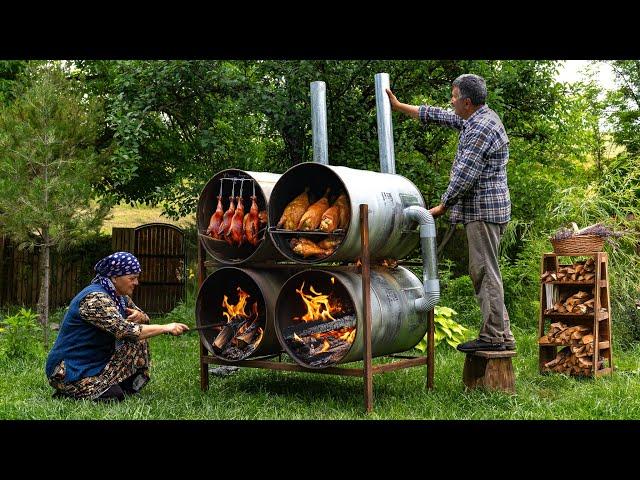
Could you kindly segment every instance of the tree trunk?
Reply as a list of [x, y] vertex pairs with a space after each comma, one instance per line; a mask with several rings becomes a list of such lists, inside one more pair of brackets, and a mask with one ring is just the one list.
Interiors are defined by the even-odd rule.
[[48, 240], [48, 236], [45, 231], [45, 240], [41, 252], [40, 265], [41, 269], [40, 282], [40, 291], [37, 312], [44, 331], [44, 342], [45, 348], [48, 348], [49, 320], [49, 302], [50, 280], [50, 246]]

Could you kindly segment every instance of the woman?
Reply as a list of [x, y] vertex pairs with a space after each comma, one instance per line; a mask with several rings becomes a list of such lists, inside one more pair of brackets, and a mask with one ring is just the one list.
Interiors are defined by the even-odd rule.
[[77, 399], [85, 398], [99, 401], [106, 400], [123, 400], [126, 394], [137, 393], [149, 380], [149, 351], [146, 339], [165, 333], [179, 336], [189, 328], [183, 323], [149, 324], [149, 317], [133, 303], [130, 297], [138, 281], [141, 268], [137, 258], [128, 252], [117, 252], [100, 260], [95, 266], [96, 276], [91, 283], [73, 298], [63, 321], [57, 338], [47, 358], [46, 373], [49, 382], [56, 390], [53, 396], [65, 396]]

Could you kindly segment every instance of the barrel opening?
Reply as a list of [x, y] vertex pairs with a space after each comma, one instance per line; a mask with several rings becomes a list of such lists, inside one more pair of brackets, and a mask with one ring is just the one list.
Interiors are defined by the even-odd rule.
[[[296, 262], [310, 264], [329, 261], [348, 233], [351, 222], [351, 203], [348, 192], [342, 180], [332, 169], [322, 164], [310, 162], [294, 166], [283, 174], [274, 187], [269, 201], [269, 230], [276, 248], [286, 257]], [[278, 225], [291, 202], [307, 190], [309, 206], [293, 209], [293, 213], [284, 218], [289, 221], [282, 225]], [[325, 196], [327, 197], [326, 208], [318, 204], [311, 213], [310, 208]], [[333, 207], [331, 216], [325, 217], [327, 223], [323, 224], [323, 215]], [[301, 227], [298, 221], [308, 218], [309, 223]], [[307, 217], [301, 217], [303, 213], [307, 213]]]
[[346, 287], [334, 276], [327, 272], [310, 270], [298, 273], [292, 277], [283, 285], [276, 303], [276, 331], [282, 347], [297, 363], [307, 368], [320, 369], [332, 366], [340, 362], [350, 350], [356, 337], [357, 316], [353, 300]]
[[[265, 194], [257, 181], [250, 175], [242, 170], [234, 169], [228, 169], [217, 173], [206, 185], [200, 195], [198, 206], [197, 221], [198, 235], [205, 248], [213, 257], [222, 262], [231, 264], [245, 261], [255, 253], [264, 240], [267, 228], [267, 203]], [[214, 231], [210, 231], [209, 227], [215, 223], [213, 218], [218, 206], [219, 195], [223, 219], [225, 213], [229, 212], [230, 227], [219, 234], [219, 228]], [[244, 217], [254, 218], [251, 212], [252, 198], [254, 190], [258, 212], [257, 228], [252, 230], [248, 235]], [[236, 214], [240, 196], [242, 200], [244, 214]], [[231, 203], [234, 207], [231, 213]]]
[[258, 350], [265, 332], [266, 312], [264, 296], [255, 281], [244, 271], [230, 267], [220, 269], [212, 273], [203, 283], [198, 294], [196, 309], [196, 322], [199, 327], [212, 326], [199, 331], [204, 345], [211, 354], [225, 361], [238, 361], [248, 357]]

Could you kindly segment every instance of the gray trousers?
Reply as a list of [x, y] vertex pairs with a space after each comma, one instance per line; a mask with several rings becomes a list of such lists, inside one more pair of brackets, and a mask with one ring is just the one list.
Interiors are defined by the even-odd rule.
[[504, 304], [504, 291], [498, 261], [498, 250], [501, 238], [507, 225], [478, 221], [473, 221], [465, 225], [465, 229], [469, 247], [469, 271], [473, 284], [476, 296], [482, 312], [483, 321], [478, 338], [491, 343], [510, 342], [516, 342], [511, 331], [508, 313]]

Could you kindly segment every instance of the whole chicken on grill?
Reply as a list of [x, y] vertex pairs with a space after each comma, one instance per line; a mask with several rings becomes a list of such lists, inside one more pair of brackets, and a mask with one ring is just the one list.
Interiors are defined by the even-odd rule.
[[286, 206], [282, 215], [277, 225], [277, 228], [283, 227], [287, 230], [296, 230], [297, 227], [300, 220], [309, 206], [308, 189], [308, 186], [304, 191], [293, 200]]
[[336, 228], [346, 229], [350, 221], [350, 211], [348, 203], [346, 194], [342, 192], [335, 201], [333, 206], [338, 206], [340, 210], [340, 215], [339, 213], [340, 219], [339, 226], [336, 226]]
[[230, 203], [230, 207], [224, 212], [222, 223], [218, 231], [218, 238], [224, 238], [228, 244], [231, 245], [231, 239], [227, 235], [228, 232], [231, 226], [231, 221], [234, 215], [235, 209], [234, 200], [234, 196], [229, 196]]
[[335, 248], [326, 248], [328, 249], [321, 248], [314, 242], [308, 239], [304, 238], [294, 238], [290, 240], [290, 245], [295, 253], [301, 255], [305, 258], [312, 256], [328, 256], [334, 252]]
[[209, 225], [205, 233], [213, 238], [216, 239], [220, 238], [218, 232], [224, 214], [222, 202], [222, 194], [216, 197], [218, 200], [217, 207], [215, 211], [210, 218]]
[[334, 205], [326, 210], [322, 215], [321, 220], [319, 227], [321, 231], [327, 232], [329, 233], [339, 227], [340, 221], [340, 206], [334, 204]]
[[235, 198], [237, 199], [237, 203], [234, 214], [231, 221], [231, 225], [227, 234], [227, 239], [231, 238], [231, 241], [227, 240], [230, 245], [241, 246], [244, 240], [244, 231], [243, 227], [244, 213], [243, 197], [239, 196]]
[[250, 197], [252, 201], [249, 213], [245, 214], [244, 221], [243, 229], [248, 243], [256, 247], [259, 241], [258, 239], [259, 223], [260, 222], [258, 208], [257, 199], [255, 195]]
[[298, 230], [303, 231], [311, 231], [317, 229], [320, 223], [323, 213], [329, 208], [328, 195], [331, 188], [327, 188], [323, 197], [322, 197], [307, 209], [304, 213], [298, 225]]

